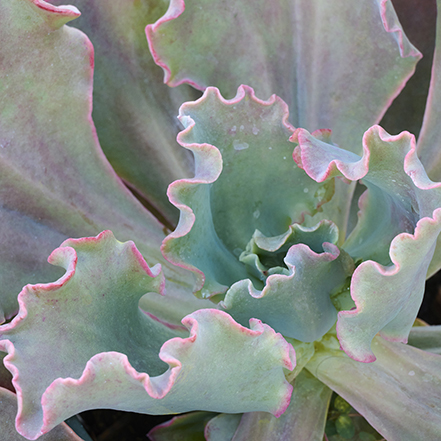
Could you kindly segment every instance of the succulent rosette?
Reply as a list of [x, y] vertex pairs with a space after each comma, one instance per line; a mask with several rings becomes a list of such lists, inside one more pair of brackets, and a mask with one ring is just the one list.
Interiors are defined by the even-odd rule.
[[[2, 431], [12, 439], [78, 439], [61, 422], [87, 409], [108, 408], [155, 415], [194, 412], [177, 417], [150, 432], [151, 440], [204, 438], [209, 441], [274, 440], [322, 440], [333, 390], [343, 406], [353, 407], [386, 440], [438, 440], [441, 429], [441, 329], [436, 326], [414, 326], [427, 278], [441, 268], [441, 192], [439, 152], [439, 55], [437, 51], [423, 127], [417, 141], [408, 131], [393, 136], [377, 125], [414, 70], [420, 55], [405, 36], [390, 0], [364, 0], [352, 5], [342, 1], [304, 0], [158, 1], [77, 0], [74, 6], [59, 6], [40, 0], [1, 0], [0, 4], [1, 66], [0, 97], [0, 263], [0, 348], [5, 368], [0, 373], [0, 385], [15, 390], [16, 396], [2, 387]], [[340, 435], [346, 420], [339, 417]], [[11, 417], [17, 407], [14, 431]]]

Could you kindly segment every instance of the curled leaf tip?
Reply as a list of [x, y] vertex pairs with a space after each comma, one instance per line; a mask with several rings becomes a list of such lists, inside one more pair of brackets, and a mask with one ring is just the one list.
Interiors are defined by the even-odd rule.
[[36, 6], [47, 22], [54, 30], [59, 28], [65, 24], [77, 18], [81, 15], [80, 11], [74, 6], [70, 5], [66, 5], [56, 6], [49, 3], [43, 0], [30, 0]]

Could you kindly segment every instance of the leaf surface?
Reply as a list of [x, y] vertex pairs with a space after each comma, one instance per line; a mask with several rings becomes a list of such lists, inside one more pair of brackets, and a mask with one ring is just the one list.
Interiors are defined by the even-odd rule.
[[281, 414], [288, 406], [292, 388], [285, 379], [284, 370], [293, 370], [295, 363], [294, 349], [279, 334], [258, 320], [250, 320], [250, 329], [237, 324], [227, 313], [211, 309], [202, 309], [184, 318], [183, 323], [190, 332], [167, 326], [139, 309], [139, 299], [147, 292], [162, 292], [165, 281], [158, 265], [150, 269], [132, 242], [117, 242], [110, 232], [104, 232], [95, 238], [70, 239], [52, 253], [50, 261], [65, 268], [67, 273], [53, 284], [27, 285], [19, 295], [20, 311], [13, 321], [0, 327], [0, 350], [8, 351], [4, 364], [12, 374], [19, 401], [17, 428], [22, 435], [34, 439], [70, 416], [91, 408], [108, 408], [151, 414], [177, 413], [199, 409], [220, 412], [240, 412], [260, 410]]
[[311, 130], [329, 128], [333, 130], [336, 142], [346, 149], [359, 152], [358, 141], [371, 124], [378, 123], [387, 108], [412, 74], [420, 54], [408, 41], [399, 23], [391, 2], [387, 0], [369, 0], [348, 5], [346, 1], [308, 0], [274, 1], [197, 1], [171, 0], [168, 12], [154, 24], [147, 27], [147, 35], [155, 60], [165, 71], [165, 82], [173, 87], [186, 82], [202, 90], [209, 86], [217, 86], [226, 98], [232, 98], [239, 84], [248, 84], [256, 90], [256, 94], [266, 100], [274, 92], [289, 105], [293, 125]]
[[441, 368], [441, 356], [428, 353], [401, 343], [388, 342], [379, 337], [375, 337], [373, 344], [376, 361], [372, 363], [361, 363], [353, 360], [341, 351], [337, 341], [334, 350], [324, 349], [318, 350], [306, 367], [321, 381], [341, 396], [366, 418], [369, 423], [388, 441], [416, 440], [429, 441], [436, 440], [439, 436], [439, 428], [441, 424]]
[[267, 413], [259, 412], [248, 413], [244, 414], [236, 431], [231, 441], [246, 441], [252, 439], [256, 441], [290, 441], [294, 438], [304, 441], [322, 441], [325, 427], [327, 413], [332, 392], [328, 387], [304, 369], [296, 379], [290, 406], [281, 417], [276, 418]]
[[308, 177], [292, 160], [293, 145], [287, 140], [294, 131], [287, 121], [288, 115], [286, 105], [274, 95], [269, 101], [262, 101], [255, 97], [253, 90], [246, 86], [241, 86], [233, 100], [225, 100], [216, 88], [209, 88], [199, 101], [184, 104], [180, 111], [180, 119], [186, 128], [178, 137], [178, 142], [194, 153], [196, 165], [195, 178], [175, 181], [169, 188], [169, 200], [181, 210], [181, 216], [177, 229], [163, 242], [163, 252], [169, 261], [192, 270], [197, 277], [197, 284], [204, 297], [223, 292], [233, 283], [248, 276], [244, 267], [237, 259], [248, 243], [257, 228], [268, 237], [285, 233], [292, 222], [302, 222], [307, 213], [312, 214], [332, 196], [333, 183], [319, 184]]
[[62, 274], [45, 263], [47, 257], [65, 238], [94, 235], [110, 227], [118, 237], [124, 240], [133, 239], [152, 264], [163, 260], [158, 248], [164, 235], [161, 224], [147, 212], [125, 187], [110, 166], [100, 148], [91, 118], [92, 102], [93, 48], [84, 33], [63, 24], [79, 16], [74, 7], [56, 7], [40, 0], [12, 0], [0, 4], [0, 37], [3, 42], [0, 52], [4, 67], [0, 83], [0, 99], [3, 104], [0, 111], [0, 243], [1, 310], [9, 318], [17, 309], [16, 295], [24, 284], [53, 281]]
[[[93, 104], [93, 118], [102, 149], [118, 175], [138, 191], [167, 221], [168, 225], [177, 225], [178, 211], [167, 201], [166, 192], [168, 184], [177, 179], [191, 176], [194, 168], [192, 155], [176, 143], [176, 136], [181, 127], [177, 118], [178, 109], [183, 102], [197, 99], [201, 94], [187, 85], [171, 88], [162, 83], [162, 71], [154, 62], [149, 50], [145, 34], [145, 26], [157, 20], [166, 10], [168, 2], [160, 0], [145, 2], [121, 2], [117, 0], [74, 0], [73, 4], [83, 13], [72, 25], [84, 31], [94, 46], [95, 58]], [[56, 4], [62, 4], [62, 0], [58, 0]]]

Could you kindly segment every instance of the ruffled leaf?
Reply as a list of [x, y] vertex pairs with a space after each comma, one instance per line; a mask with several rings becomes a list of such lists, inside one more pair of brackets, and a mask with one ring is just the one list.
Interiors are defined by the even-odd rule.
[[356, 310], [340, 312], [337, 330], [342, 347], [352, 357], [361, 361], [371, 361], [375, 359], [370, 349], [370, 342], [377, 332], [381, 331], [382, 336], [390, 340], [406, 342], [422, 300], [425, 277], [434, 252], [441, 225], [441, 190], [440, 185], [429, 180], [421, 163], [416, 156], [414, 137], [405, 132], [397, 136], [391, 136], [375, 125], [363, 137], [364, 154], [362, 158], [341, 149], [300, 129], [296, 133], [293, 140], [299, 143], [294, 156], [298, 162], [312, 178], [321, 181], [337, 176], [354, 181], [362, 178], [368, 190], [360, 199], [359, 222], [343, 246], [355, 258], [377, 260], [362, 263], [354, 273], [351, 283], [351, 295], [357, 306]]
[[310, 342], [320, 339], [334, 324], [337, 318], [337, 312], [331, 300], [331, 294], [336, 292], [343, 285], [354, 269], [352, 259], [334, 245], [324, 242], [321, 254], [317, 254], [304, 244], [293, 245], [289, 250], [284, 260], [288, 269], [287, 274], [274, 274], [269, 276], [262, 291], [256, 290], [249, 279], [235, 283], [228, 291], [222, 305], [235, 319], [241, 323], [248, 321], [251, 317], [258, 317], [284, 335], [301, 341]]
[[56, 7], [41, 0], [11, 0], [0, 4], [0, 55], [5, 70], [0, 85], [0, 99], [3, 104], [0, 110], [0, 235], [0, 264], [1, 296], [0, 307], [8, 318], [18, 309], [16, 296], [24, 284], [51, 281], [60, 276], [60, 271], [47, 265], [46, 259], [50, 252], [68, 237], [95, 235], [110, 227], [122, 240], [134, 239], [151, 264], [163, 260], [157, 248], [164, 236], [161, 225], [147, 212], [118, 179], [100, 149], [91, 119], [92, 98], [93, 52], [90, 42], [82, 32], [62, 24], [78, 16], [78, 11], [71, 7]]
[[362, 364], [351, 359], [338, 349], [338, 342], [336, 342], [337, 350], [318, 350], [307, 366], [308, 370], [352, 405], [388, 441], [416, 440], [429, 441], [438, 439], [441, 422], [441, 356], [431, 354], [401, 343], [388, 342], [377, 336], [373, 344], [376, 361], [372, 363]]
[[250, 440], [257, 441], [290, 441], [294, 439], [305, 441], [322, 441], [325, 427], [327, 413], [332, 392], [327, 386], [306, 371], [302, 371], [295, 381], [291, 403], [285, 413], [281, 417], [276, 418], [269, 414], [261, 412], [245, 413], [231, 441], [246, 441]]
[[349, 6], [345, 1], [329, 2], [325, 0], [257, 1], [232, 1], [224, 2], [194, 1], [184, 5], [184, 0], [171, 0], [167, 13], [153, 25], [147, 26], [147, 34], [154, 59], [165, 71], [165, 82], [172, 86], [186, 82], [202, 90], [209, 86], [217, 86], [225, 96], [232, 97], [241, 83], [253, 86], [259, 96], [267, 98], [274, 92], [287, 102], [291, 112], [291, 121], [295, 126], [313, 130], [332, 127], [338, 143], [348, 149], [358, 152], [358, 140], [367, 128], [378, 121], [413, 72], [420, 54], [409, 42], [403, 32], [390, 1], [369, 0]]
[[188, 338], [169, 338], [184, 334], [174, 327], [170, 328], [141, 311], [138, 306], [139, 298], [148, 291], [162, 292], [163, 278], [157, 265], [150, 269], [132, 243], [120, 243], [107, 231], [95, 238], [70, 239], [51, 254], [50, 262], [66, 267], [67, 273], [58, 281], [47, 285], [27, 285], [19, 296], [21, 307], [19, 314], [11, 323], [0, 327], [0, 350], [9, 351], [4, 363], [14, 376], [13, 382], [19, 397], [18, 431], [32, 440], [46, 432], [67, 417], [90, 408], [101, 407], [155, 414], [175, 413], [199, 409], [205, 410], [237, 412], [260, 410], [281, 414], [287, 407], [292, 388], [285, 380], [284, 369], [293, 370], [295, 361], [293, 348], [278, 334], [258, 320], [250, 321], [251, 329], [242, 327], [224, 312], [213, 310], [200, 310], [185, 318], [182, 323], [191, 331]]
[[[169, 183], [179, 178], [191, 176], [193, 172], [193, 160], [191, 154], [176, 144], [176, 136], [180, 128], [176, 115], [179, 107], [183, 102], [197, 99], [201, 93], [186, 85], [173, 89], [162, 84], [162, 71], [154, 62], [149, 50], [145, 35], [145, 26], [157, 20], [167, 10], [166, 2], [158, 0], [146, 2], [123, 2], [116, 0], [72, 0], [83, 15], [71, 24], [85, 32], [93, 44], [95, 51], [94, 91], [93, 96], [93, 118], [103, 151], [117, 173], [148, 200], [167, 220], [169, 224], [176, 225], [179, 212], [167, 201], [166, 190]], [[58, 0], [56, 4], [61, 4], [63, 0]]]
[[425, 287], [425, 276], [436, 245], [436, 239], [441, 231], [441, 209], [434, 211], [434, 218], [424, 218], [418, 222], [414, 235], [404, 233], [399, 235], [391, 242], [390, 255], [393, 264], [386, 267], [375, 262], [369, 261], [362, 263], [355, 271], [351, 281], [351, 295], [356, 305], [356, 309], [351, 311], [340, 311], [337, 325], [337, 330], [340, 342], [346, 353], [356, 360], [367, 362], [374, 361], [375, 357], [370, 348], [373, 337], [379, 332], [387, 340], [406, 342], [422, 301]]
[[[15, 416], [17, 412], [17, 399], [15, 394], [5, 389], [0, 388], [0, 410], [1, 414], [0, 423], [0, 432], [3, 439], [9, 441], [22, 441], [26, 439], [15, 430]], [[63, 423], [53, 429], [50, 433], [46, 434], [39, 438], [40, 441], [82, 441], [82, 439], [73, 432], [66, 424]]]
[[284, 103], [274, 96], [267, 102], [257, 100], [252, 89], [241, 85], [235, 98], [229, 101], [224, 100], [217, 89], [209, 88], [201, 99], [193, 103], [186, 103], [180, 110], [180, 119], [186, 128], [178, 137], [179, 143], [194, 153], [196, 164], [195, 178], [176, 181], [169, 188], [169, 200], [181, 210], [181, 216], [177, 229], [164, 241], [163, 251], [167, 259], [176, 264], [191, 269], [198, 276], [197, 289], [202, 289], [202, 296], [206, 297], [226, 291], [227, 287], [238, 280], [246, 278], [248, 274], [237, 259], [257, 228], [268, 237], [284, 233], [293, 222], [302, 222], [305, 213], [313, 213], [332, 196], [332, 183], [318, 184], [309, 178], [291, 159], [292, 145], [287, 140], [294, 130], [287, 122], [288, 111]]

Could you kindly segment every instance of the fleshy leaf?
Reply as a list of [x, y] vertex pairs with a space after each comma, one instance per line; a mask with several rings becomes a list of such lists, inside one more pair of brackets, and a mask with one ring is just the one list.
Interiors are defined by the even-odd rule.
[[357, 360], [367, 362], [374, 361], [375, 357], [370, 348], [373, 337], [379, 332], [385, 338], [392, 341], [406, 342], [422, 301], [425, 284], [425, 276], [435, 248], [437, 238], [441, 230], [441, 209], [436, 209], [433, 218], [424, 218], [419, 221], [413, 235], [406, 233], [399, 234], [392, 242], [390, 248], [390, 256], [393, 264], [386, 267], [373, 261], [363, 262], [354, 272], [351, 282], [351, 295], [356, 305], [356, 309], [351, 311], [340, 311], [337, 326], [338, 336], [342, 347], [348, 355]]
[[[0, 99], [3, 104], [0, 110], [0, 220], [2, 227], [0, 231], [0, 275], [1, 295], [0, 306], [8, 318], [18, 310], [16, 296], [24, 284], [51, 281], [60, 276], [60, 271], [47, 265], [46, 258], [66, 237], [93, 236], [105, 229], [111, 229], [123, 240], [133, 239], [150, 263], [164, 262], [158, 248], [164, 236], [161, 224], [143, 208], [117, 177], [101, 151], [91, 119], [92, 99], [93, 52], [90, 42], [83, 33], [62, 24], [78, 16], [78, 11], [71, 7], [55, 7], [41, 0], [13, 0], [0, 3], [0, 56], [6, 69], [0, 83]], [[177, 272], [169, 269], [170, 275]]]
[[273, 274], [268, 277], [263, 291], [259, 291], [254, 288], [250, 280], [245, 280], [235, 283], [228, 291], [224, 300], [221, 304], [235, 319], [241, 323], [248, 321], [252, 317], [258, 317], [284, 335], [301, 341], [310, 342], [320, 339], [334, 324], [337, 318], [337, 312], [331, 300], [331, 294], [337, 291], [351, 274], [354, 268], [352, 259], [334, 245], [324, 242], [322, 252], [317, 254], [304, 244], [293, 245], [289, 250], [284, 260], [288, 269], [287, 274]]
[[344, 0], [329, 2], [325, 0], [257, 1], [236, 0], [223, 2], [171, 0], [167, 13], [153, 25], [147, 26], [147, 34], [154, 59], [165, 71], [165, 82], [172, 86], [186, 82], [202, 90], [209, 86], [217, 86], [225, 96], [232, 97], [241, 83], [253, 86], [260, 97], [267, 98], [274, 92], [286, 101], [291, 111], [291, 122], [297, 127], [303, 127], [311, 131], [323, 128], [332, 128], [338, 143], [348, 149], [358, 152], [358, 140], [368, 127], [378, 122], [387, 108], [412, 74], [420, 54], [409, 42], [403, 32], [390, 0], [368, 0], [349, 6]]
[[217, 415], [209, 412], [193, 412], [175, 417], [168, 421], [153, 428], [147, 435], [151, 441], [206, 441], [204, 434], [204, 430], [207, 423]]
[[[354, 181], [362, 178], [368, 189], [360, 199], [359, 221], [344, 245], [344, 249], [355, 258], [377, 260], [362, 263], [354, 273], [351, 283], [351, 295], [357, 306], [357, 310], [340, 312], [337, 330], [342, 347], [352, 358], [367, 362], [375, 359], [370, 349], [370, 341], [379, 330], [386, 339], [406, 342], [421, 303], [424, 290], [424, 280], [434, 252], [438, 235], [441, 230], [441, 211], [437, 209], [441, 204], [441, 185], [430, 181], [415, 151], [415, 138], [407, 132], [392, 137], [376, 125], [365, 133], [363, 140], [364, 154], [361, 158], [313, 136], [299, 128], [292, 140], [299, 143], [294, 155], [297, 161], [313, 179], [321, 181], [337, 176]], [[397, 291], [401, 294], [397, 300]]]
[[242, 416], [239, 414], [220, 414], [209, 421], [206, 426], [204, 432], [206, 441], [231, 441], [233, 438], [239, 424]]
[[[365, 260], [371, 258], [385, 264], [390, 263], [388, 252], [388, 244], [399, 233], [413, 231], [418, 220], [426, 216], [432, 216], [433, 211], [441, 205], [441, 185], [429, 180], [423, 166], [416, 155], [415, 140], [412, 134], [404, 132], [396, 136], [391, 136], [378, 126], [374, 126], [366, 132], [363, 138], [363, 146], [364, 154], [362, 158], [315, 137], [300, 128], [291, 139], [299, 144], [294, 155], [296, 160], [312, 178], [320, 182], [335, 176], [341, 176], [345, 179], [355, 181], [362, 178], [368, 189], [359, 200], [360, 210], [358, 224], [344, 244], [344, 248], [353, 256]], [[379, 242], [385, 246], [378, 246]]]
[[[93, 103], [93, 118], [102, 148], [113, 167], [120, 176], [146, 198], [172, 225], [177, 225], [178, 211], [167, 201], [166, 192], [168, 184], [176, 179], [191, 176], [193, 172], [193, 160], [190, 153], [179, 146], [175, 140], [180, 127], [175, 113], [183, 102], [197, 99], [201, 93], [186, 85], [174, 89], [162, 84], [162, 70], [155, 64], [149, 51], [144, 29], [146, 25], [155, 21], [166, 11], [167, 3], [159, 0], [125, 3], [118, 0], [72, 0], [83, 15], [71, 24], [84, 31], [94, 45], [95, 61]], [[55, 2], [61, 4], [63, 0]]]
[[246, 441], [250, 440], [257, 441], [290, 441], [294, 439], [305, 441], [322, 441], [328, 408], [332, 392], [326, 385], [319, 381], [305, 370], [300, 373], [295, 382], [290, 406], [281, 417], [276, 418], [266, 412], [245, 413], [231, 441]]
[[441, 326], [418, 326], [411, 329], [408, 340], [408, 344], [423, 350], [429, 352], [436, 354], [441, 355]]
[[50, 261], [66, 268], [67, 273], [53, 284], [26, 286], [19, 296], [20, 312], [11, 323], [0, 327], [0, 349], [8, 352], [4, 364], [14, 374], [13, 384], [18, 392], [19, 406], [16, 429], [31, 440], [46, 432], [67, 417], [89, 408], [102, 407], [154, 414], [175, 413], [199, 409], [205, 410], [238, 412], [262, 410], [280, 414], [287, 408], [292, 387], [285, 380], [284, 369], [293, 370], [296, 358], [291, 345], [269, 327], [256, 320], [250, 321], [251, 329], [240, 326], [226, 313], [216, 310], [200, 310], [184, 318], [183, 323], [190, 331], [190, 338], [169, 338], [184, 334], [174, 327], [170, 328], [141, 311], [138, 306], [140, 297], [150, 291], [162, 292], [164, 282], [158, 265], [150, 269], [132, 243], [120, 243], [107, 231], [94, 238], [70, 239], [51, 254]]
[[308, 370], [352, 405], [388, 441], [416, 440], [431, 441], [438, 439], [441, 422], [441, 356], [431, 354], [401, 343], [388, 342], [379, 337], [375, 337], [373, 344], [376, 361], [372, 363], [362, 364], [350, 358], [340, 350], [318, 350], [307, 366]]
[[[0, 423], [0, 431], [2, 439], [6, 441], [22, 441], [26, 439], [18, 433], [15, 428], [15, 416], [17, 412], [17, 398], [15, 394], [10, 391], [0, 387], [0, 410], [1, 414]], [[39, 438], [40, 441], [82, 441], [82, 439], [73, 432], [66, 424], [63, 423], [53, 429], [50, 433], [46, 434]]]
[[[441, 24], [441, 17], [438, 12], [437, 19], [437, 23], [435, 49], [432, 67], [431, 82], [427, 99], [423, 123], [418, 140], [417, 148], [419, 156], [426, 169], [429, 176], [434, 180], [441, 181], [441, 158], [439, 146], [441, 141], [441, 129], [439, 125], [439, 121], [441, 116]], [[437, 0], [437, 8], [439, 13], [441, 2]]]
[[202, 293], [204, 297], [223, 292], [233, 283], [247, 277], [247, 272], [237, 259], [257, 228], [268, 237], [284, 233], [293, 222], [301, 222], [306, 213], [313, 213], [332, 196], [332, 183], [318, 184], [309, 178], [291, 159], [293, 147], [287, 140], [294, 130], [287, 122], [288, 111], [286, 105], [276, 96], [265, 102], [256, 98], [251, 88], [241, 85], [235, 98], [229, 101], [224, 100], [216, 88], [209, 88], [200, 100], [182, 105], [179, 118], [186, 128], [178, 137], [178, 142], [194, 153], [196, 165], [195, 178], [175, 181], [169, 188], [169, 200], [181, 210], [181, 216], [177, 229], [164, 241], [163, 251], [167, 259], [174, 263], [193, 270], [198, 278], [198, 290], [205, 283]]

